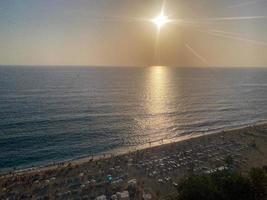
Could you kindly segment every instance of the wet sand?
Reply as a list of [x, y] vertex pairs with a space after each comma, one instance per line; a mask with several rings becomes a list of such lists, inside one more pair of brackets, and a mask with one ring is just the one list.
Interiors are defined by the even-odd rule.
[[60, 163], [53, 165], [19, 171], [0, 176], [0, 199], [64, 199], [68, 198], [95, 199], [96, 197], [105, 195], [108, 200], [114, 195], [118, 198], [123, 191], [132, 198], [139, 199], [144, 199], [144, 196], [150, 199], [157, 199], [167, 193], [171, 193], [175, 192], [175, 186], [181, 177], [189, 172], [198, 173], [210, 173], [214, 170], [230, 167], [225, 163], [226, 158], [230, 156], [233, 160], [231, 168], [245, 171], [252, 167], [258, 167], [267, 165], [267, 124], [265, 123], [234, 130], [224, 131], [219, 133], [202, 136], [186, 137], [178, 140], [181, 141], [165, 140], [147, 144], [137, 149], [133, 148], [128, 153], [123, 152], [113, 152], [104, 156], [93, 157], [89, 157], [70, 162]]

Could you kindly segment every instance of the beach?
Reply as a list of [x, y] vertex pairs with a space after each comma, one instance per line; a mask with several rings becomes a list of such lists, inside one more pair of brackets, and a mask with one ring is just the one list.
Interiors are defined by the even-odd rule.
[[[57, 163], [47, 166], [11, 172], [0, 177], [0, 199], [65, 199], [67, 198], [76, 199], [159, 199], [164, 194], [176, 193], [175, 187], [180, 178], [189, 173], [212, 173], [213, 171], [226, 169], [230, 167], [235, 170], [240, 170], [245, 172], [252, 167], [261, 167], [267, 165], [267, 123], [259, 124], [238, 129], [223, 131], [218, 133], [199, 136], [178, 141], [160, 141], [156, 144], [150, 143], [142, 148], [136, 149], [132, 149], [128, 152], [112, 153], [96, 157], [92, 156], [70, 162]], [[231, 164], [225, 161], [231, 157]]]

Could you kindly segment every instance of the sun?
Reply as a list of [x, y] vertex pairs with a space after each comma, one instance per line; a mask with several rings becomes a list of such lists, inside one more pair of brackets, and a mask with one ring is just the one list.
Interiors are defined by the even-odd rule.
[[166, 15], [165, 16], [163, 12], [162, 11], [159, 15], [152, 19], [152, 22], [156, 25], [158, 29], [160, 29], [169, 22], [170, 22], [170, 21]]

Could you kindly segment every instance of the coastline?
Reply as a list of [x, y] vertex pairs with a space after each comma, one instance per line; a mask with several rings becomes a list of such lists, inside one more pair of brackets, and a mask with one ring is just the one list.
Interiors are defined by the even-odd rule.
[[57, 162], [49, 163], [41, 165], [29, 167], [22, 167], [21, 169], [13, 170], [0, 171], [0, 179], [3, 177], [7, 177], [11, 175], [18, 174], [31, 173], [38, 172], [55, 169], [59, 167], [65, 167], [71, 164], [76, 165], [81, 165], [89, 162], [102, 160], [103, 159], [109, 159], [113, 157], [126, 155], [138, 151], [154, 148], [161, 146], [170, 145], [172, 144], [179, 145], [179, 143], [202, 137], [209, 136], [218, 135], [234, 131], [241, 131], [251, 127], [262, 126], [267, 125], [267, 120], [262, 120], [259, 122], [249, 124], [245, 124], [237, 127], [220, 130], [208, 133], [192, 133], [187, 135], [166, 139], [154, 141], [149, 142], [138, 146], [134, 146], [126, 148], [120, 148], [94, 155], [89, 155], [83, 156], [79, 158], [70, 159]]
[[129, 192], [129, 184], [134, 183], [138, 185], [138, 194], [147, 194], [151, 195], [152, 199], [159, 199], [161, 195], [175, 192], [177, 182], [185, 175], [189, 173], [211, 173], [215, 170], [227, 168], [226, 161], [228, 157], [232, 158], [231, 168], [246, 173], [251, 167], [258, 167], [267, 166], [267, 122], [261, 122], [254, 125], [234, 129], [211, 134], [201, 135], [194, 135], [194, 137], [180, 139], [179, 141], [166, 141], [162, 144], [159, 142], [146, 148], [133, 149], [127, 152], [116, 152], [117, 154], [108, 154], [104, 156], [80, 158], [81, 159], [53, 165], [33, 168], [14, 172], [0, 176], [0, 199], [6, 199], [12, 197], [19, 199], [22, 197], [29, 199], [37, 199], [43, 197], [51, 199], [65, 199], [83, 197], [83, 199], [95, 199], [100, 196], [105, 195], [109, 200], [112, 194], [120, 194], [120, 192]]

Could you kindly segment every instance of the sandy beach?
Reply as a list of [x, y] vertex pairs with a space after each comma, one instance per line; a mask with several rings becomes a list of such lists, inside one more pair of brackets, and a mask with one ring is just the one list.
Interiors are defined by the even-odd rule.
[[52, 165], [18, 171], [0, 176], [0, 199], [87, 199], [161, 199], [164, 195], [176, 192], [175, 187], [180, 178], [189, 172], [192, 173], [211, 173], [215, 170], [220, 170], [228, 167], [225, 161], [228, 156], [232, 158], [231, 167], [245, 172], [252, 167], [259, 167], [267, 165], [267, 123], [260, 124], [203, 136], [197, 136], [189, 138], [183, 138], [178, 141], [169, 140], [146, 144], [138, 149], [132, 148], [128, 153], [123, 152], [112, 153], [96, 157], [89, 157], [70, 162], [59, 163]]

